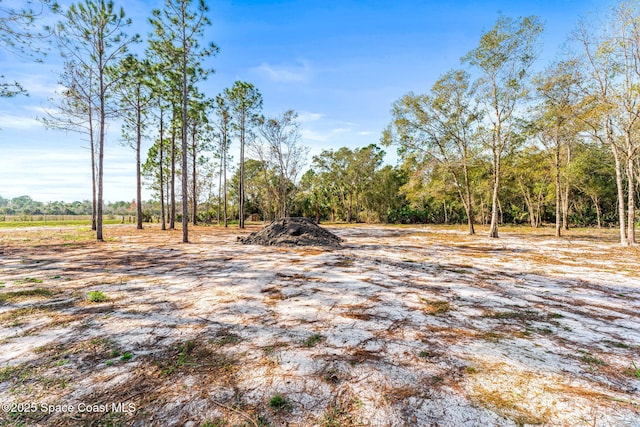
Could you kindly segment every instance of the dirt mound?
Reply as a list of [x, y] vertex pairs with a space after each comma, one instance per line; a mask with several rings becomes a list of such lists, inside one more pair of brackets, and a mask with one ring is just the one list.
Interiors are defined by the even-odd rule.
[[268, 226], [257, 232], [251, 233], [248, 237], [238, 239], [245, 244], [255, 244], [271, 246], [321, 246], [333, 248], [341, 248], [342, 239], [334, 234], [322, 228], [309, 219], [302, 217], [290, 217], [274, 221]]

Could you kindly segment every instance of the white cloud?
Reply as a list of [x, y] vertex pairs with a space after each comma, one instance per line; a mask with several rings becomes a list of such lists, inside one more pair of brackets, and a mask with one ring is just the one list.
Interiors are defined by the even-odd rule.
[[28, 117], [24, 116], [0, 113], [0, 129], [15, 129], [24, 130], [28, 129], [41, 128], [42, 124], [32, 117]]
[[324, 142], [331, 141], [333, 137], [342, 134], [350, 132], [350, 129], [344, 128], [334, 128], [327, 131], [318, 131], [306, 128], [303, 128], [301, 132], [303, 138], [313, 141], [318, 142]]
[[312, 74], [311, 66], [305, 61], [301, 61], [299, 65], [292, 66], [282, 65], [272, 65], [268, 63], [264, 63], [252, 69], [265, 76], [272, 81], [277, 83], [294, 84], [303, 84], [309, 82]]
[[315, 113], [303, 111], [298, 114], [298, 121], [301, 123], [305, 123], [317, 121], [325, 117], [325, 114], [319, 113]]

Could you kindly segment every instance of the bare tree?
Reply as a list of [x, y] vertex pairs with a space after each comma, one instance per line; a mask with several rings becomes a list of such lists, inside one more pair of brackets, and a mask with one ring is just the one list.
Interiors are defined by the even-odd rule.
[[299, 174], [306, 163], [306, 159], [309, 149], [300, 142], [301, 134], [296, 111], [288, 110], [279, 116], [270, 118], [262, 117], [259, 121], [259, 132], [261, 136], [253, 146], [255, 152], [259, 159], [275, 172], [275, 181], [273, 185], [273, 193], [277, 200], [277, 214], [281, 219], [288, 216], [292, 199], [294, 198]]

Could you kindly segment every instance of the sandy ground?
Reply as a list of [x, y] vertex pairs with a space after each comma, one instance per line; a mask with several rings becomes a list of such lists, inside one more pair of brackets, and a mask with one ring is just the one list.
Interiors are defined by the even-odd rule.
[[[0, 425], [53, 426], [505, 426], [640, 426], [640, 258], [638, 248], [620, 249], [609, 234], [572, 233], [559, 241], [538, 232], [506, 232], [497, 240], [445, 228], [362, 226], [328, 228], [346, 240], [344, 250], [250, 246], [237, 243], [238, 230], [198, 227], [192, 230], [192, 244], [179, 244], [181, 231], [161, 232], [151, 226], [140, 232], [127, 225], [106, 228], [107, 243], [93, 244], [89, 233], [76, 228], [0, 229]], [[103, 302], [90, 302], [90, 291], [101, 291], [108, 299]]]

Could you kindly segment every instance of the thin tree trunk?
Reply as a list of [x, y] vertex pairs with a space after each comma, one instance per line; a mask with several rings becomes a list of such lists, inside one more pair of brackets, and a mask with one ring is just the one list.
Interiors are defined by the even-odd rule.
[[223, 149], [223, 192], [224, 204], [223, 202], [224, 208], [224, 226], [228, 228], [228, 214], [227, 183], [227, 136], [225, 131], [223, 142], [224, 142]]
[[95, 232], [97, 229], [97, 205], [96, 182], [96, 170], [95, 149], [95, 145], [92, 113], [92, 107], [90, 102], [89, 105], [89, 125], [90, 139], [91, 161], [92, 183], [92, 224], [91, 229]]
[[495, 167], [493, 185], [492, 198], [491, 217], [491, 221], [489, 233], [489, 237], [494, 238], [499, 238], [498, 229], [498, 207], [499, 199], [498, 201], [499, 181], [499, 167], [500, 169], [499, 160], [494, 159]]
[[197, 210], [198, 206], [197, 195], [197, 173], [196, 162], [197, 158], [196, 147], [196, 142], [195, 123], [194, 123], [192, 135], [192, 149], [193, 147], [192, 156], [192, 175], [193, 183], [192, 181], [193, 201], [193, 211], [192, 215], [193, 221], [192, 221], [194, 226], [197, 225]]
[[[170, 186], [171, 184], [170, 193], [170, 220], [169, 229], [175, 229], [176, 209], [175, 186], [175, 162], [176, 152], [175, 141], [176, 137], [175, 133], [175, 126], [176, 125], [172, 126], [171, 145], [171, 179]], [[175, 119], [175, 112], [174, 117]]]
[[[220, 225], [221, 218], [222, 198], [222, 185], [223, 163], [222, 156], [221, 154], [219, 169], [219, 179], [217, 205], [217, 225]], [[223, 151], [222, 149], [221, 152]]]
[[241, 120], [240, 127], [241, 133], [240, 150], [241, 148], [240, 157], [240, 172], [239, 195], [239, 229], [245, 229], [244, 218], [244, 160], [245, 138], [245, 114], [244, 110], [241, 114]]
[[635, 229], [635, 196], [634, 173], [633, 154], [630, 147], [627, 157], [627, 180], [628, 184], [627, 217], [627, 244], [636, 244]]
[[136, 211], [137, 217], [137, 229], [143, 229], [142, 197], [141, 190], [142, 185], [141, 178], [141, 142], [142, 138], [141, 119], [140, 88], [138, 85], [137, 90], [136, 127], [137, 125], [136, 134], [136, 193], [137, 207]]
[[[566, 180], [564, 190], [563, 205], [562, 220], [563, 230], [569, 230], [568, 215], [570, 204], [569, 198], [570, 196], [570, 184], [569, 179], [565, 176]], [[566, 165], [568, 166], [571, 160], [571, 150], [570, 146], [567, 146], [567, 158]]]
[[591, 196], [592, 201], [593, 201], [597, 216], [597, 228], [601, 229], [601, 210], [599, 204], [599, 198], [596, 196]]
[[160, 124], [159, 155], [159, 170], [160, 192], [160, 200], [161, 222], [161, 230], [166, 230], [165, 221], [166, 223], [165, 211], [164, 188], [163, 165], [164, 161], [163, 156], [164, 141], [163, 140], [163, 124], [163, 110], [164, 109], [160, 108]]
[[466, 164], [463, 165], [463, 170], [465, 182], [465, 191], [466, 201], [465, 206], [466, 210], [469, 233], [469, 235], [475, 235], [474, 221], [473, 202], [470, 187], [470, 181], [469, 176], [468, 169]]
[[560, 144], [556, 140], [556, 144], [554, 156], [555, 178], [555, 213], [556, 217], [555, 226], [555, 236], [560, 239], [561, 235], [561, 197], [560, 162]]
[[615, 162], [616, 180], [617, 187], [618, 205], [619, 224], [620, 240], [621, 245], [628, 246], [629, 244], [626, 233], [625, 220], [625, 202], [622, 169], [619, 152], [615, 144], [611, 143], [613, 153]]
[[448, 224], [448, 215], [447, 210], [446, 201], [443, 201], [443, 205], [444, 219], [444, 224]]
[[[106, 115], [105, 110], [106, 98], [105, 94], [104, 71], [103, 58], [100, 54], [98, 67], [99, 73], [99, 128], [98, 179], [97, 221], [96, 228], [96, 233], [97, 241], [102, 242], [104, 241], [103, 236], [103, 177], [105, 130]], [[99, 52], [104, 52], [104, 44], [101, 38], [99, 42], [100, 46]]]
[[182, 197], [182, 243], [188, 243], [188, 164], [188, 155], [187, 151], [188, 145], [187, 135], [188, 99], [187, 72], [187, 40], [185, 20], [187, 2], [181, 3], [182, 13], [182, 71], [182, 136]]

